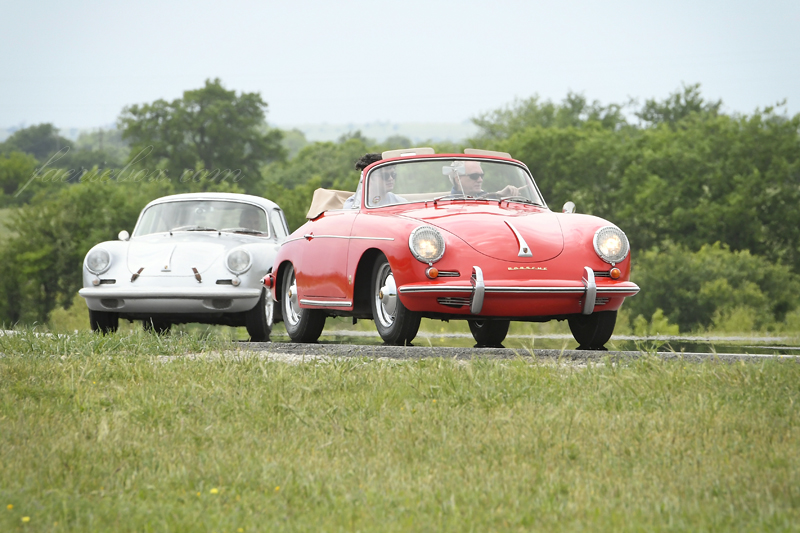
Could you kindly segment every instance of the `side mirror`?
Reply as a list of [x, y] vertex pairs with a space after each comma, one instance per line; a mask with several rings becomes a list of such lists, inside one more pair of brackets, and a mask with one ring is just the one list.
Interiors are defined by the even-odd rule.
[[562, 209], [562, 212], [567, 214], [571, 214], [575, 212], [575, 206], [574, 202], [570, 201], [567, 201], [564, 205]]
[[123, 230], [119, 232], [118, 236], [119, 240], [124, 241], [128, 241], [130, 237], [129, 233], [125, 230]]

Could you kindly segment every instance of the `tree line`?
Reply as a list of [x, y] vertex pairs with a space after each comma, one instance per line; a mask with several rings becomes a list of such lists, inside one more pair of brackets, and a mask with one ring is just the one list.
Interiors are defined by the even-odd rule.
[[[627, 232], [633, 248], [633, 278], [643, 289], [623, 307], [631, 324], [648, 333], [710, 330], [790, 330], [800, 325], [800, 212], [800, 115], [790, 117], [779, 104], [746, 114], [725, 114], [721, 101], [704, 100], [699, 85], [688, 85], [661, 100], [607, 105], [570, 93], [559, 103], [532, 97], [472, 118], [480, 134], [461, 143], [429, 143], [439, 152], [461, 152], [465, 146], [509, 152], [528, 166], [553, 211], [569, 200], [576, 202], [579, 211], [605, 217]], [[0, 201], [6, 229], [0, 241], [1, 292], [0, 321], [6, 324], [44, 322], [55, 308], [69, 306], [81, 284], [82, 257], [95, 243], [114, 238], [120, 229], [131, 230], [146, 201], [175, 192], [206, 191], [241, 192], [269, 197], [283, 207], [292, 230], [302, 224], [314, 189], [320, 187], [355, 190], [358, 178], [353, 162], [365, 153], [412, 146], [408, 138], [394, 137], [379, 143], [354, 132], [334, 142], [307, 142], [300, 132], [275, 130], [266, 124], [267, 104], [257, 93], [238, 93], [225, 88], [219, 80], [208, 80], [203, 88], [184, 92], [183, 98], [125, 107], [119, 117], [117, 131], [89, 135], [75, 143], [61, 137], [50, 123], [19, 130], [0, 145]]]

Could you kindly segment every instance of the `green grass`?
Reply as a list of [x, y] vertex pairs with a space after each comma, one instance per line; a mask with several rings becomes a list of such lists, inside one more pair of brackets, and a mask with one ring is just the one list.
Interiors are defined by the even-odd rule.
[[[578, 367], [528, 359], [498, 361], [433, 359], [393, 362], [357, 359], [287, 365], [244, 353], [215, 354], [232, 348], [226, 337], [185, 335], [156, 336], [139, 332], [99, 337], [87, 333], [52, 338], [26, 331], [0, 338], [0, 531], [487, 531], [798, 530], [800, 522], [800, 365], [794, 360], [741, 364], [666, 362], [647, 356], [625, 363]], [[179, 357], [204, 352], [208, 357]]]

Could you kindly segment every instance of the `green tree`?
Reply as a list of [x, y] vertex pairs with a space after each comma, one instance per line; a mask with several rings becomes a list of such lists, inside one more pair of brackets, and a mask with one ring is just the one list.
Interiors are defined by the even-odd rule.
[[0, 144], [0, 152], [4, 152], [21, 151], [32, 155], [41, 162], [45, 162], [58, 151], [67, 148], [68, 150], [72, 148], [73, 144], [70, 140], [58, 135], [58, 130], [51, 123], [44, 123], [18, 130], [11, 135], [4, 143]]
[[784, 320], [789, 312], [797, 308], [800, 297], [800, 278], [785, 265], [770, 263], [745, 251], [733, 251], [726, 245], [718, 243], [703, 246], [696, 252], [680, 244], [665, 243], [641, 253], [634, 252], [634, 266], [632, 279], [643, 288], [638, 295], [625, 301], [625, 309], [633, 316], [642, 315], [650, 318], [660, 308], [672, 324], [679, 324], [681, 331], [704, 330], [724, 318], [742, 312], [751, 318], [752, 329], [768, 328]]
[[482, 130], [474, 143], [486, 142], [493, 140], [506, 139], [517, 133], [533, 127], [552, 128], [580, 127], [588, 123], [597, 123], [603, 128], [615, 130], [627, 125], [623, 110], [625, 106], [616, 104], [604, 106], [597, 101], [589, 103], [584, 96], [570, 92], [560, 105], [549, 100], [541, 101], [538, 94], [526, 99], [517, 99], [510, 105], [475, 117], [471, 121]]
[[176, 190], [185, 190], [211, 187], [215, 182], [235, 183], [245, 191], [254, 192], [260, 188], [260, 167], [271, 161], [281, 160], [285, 157], [280, 130], [264, 129], [267, 106], [258, 93], [237, 93], [225, 89], [219, 79], [207, 80], [203, 88], [184, 92], [183, 97], [172, 101], [158, 100], [150, 104], [134, 105], [124, 108], [118, 122], [124, 140], [130, 143], [132, 160], [143, 166], [154, 165], [166, 171]]
[[642, 109], [636, 112], [636, 116], [652, 125], [667, 124], [672, 127], [682, 120], [693, 114], [697, 114], [713, 116], [718, 114], [722, 104], [721, 100], [708, 102], [702, 97], [699, 83], [691, 85], [683, 85], [682, 90], [675, 91], [666, 99], [660, 102], [654, 99], [648, 99]]
[[41, 184], [37, 182], [34, 186], [29, 183], [36, 169], [37, 162], [34, 156], [18, 151], [0, 155], [0, 208], [12, 205], [18, 205], [29, 201], [36, 191], [41, 189]]
[[82, 183], [58, 189], [55, 194], [37, 197], [33, 202], [18, 209], [9, 226], [12, 237], [0, 244], [0, 268], [4, 274], [0, 280], [0, 287], [6, 295], [4, 307], [0, 306], [0, 321], [6, 324], [46, 322], [49, 314], [56, 306], [69, 306], [82, 284], [82, 263], [85, 255], [91, 247], [100, 242], [114, 239], [121, 229], [132, 230], [140, 211], [148, 201], [163, 194], [160, 183], [130, 184], [106, 183]]

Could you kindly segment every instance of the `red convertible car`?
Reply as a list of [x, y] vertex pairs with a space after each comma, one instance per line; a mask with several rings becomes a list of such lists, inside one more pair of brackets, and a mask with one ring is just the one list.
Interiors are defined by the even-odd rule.
[[612, 223], [594, 216], [572, 213], [574, 205], [568, 202], [562, 214], [549, 210], [526, 166], [505, 153], [468, 149], [462, 154], [436, 154], [429, 147], [383, 152], [383, 159], [365, 168], [356, 193], [317, 189], [306, 223], [285, 240], [264, 283], [272, 288], [289, 335], [294, 342], [316, 342], [329, 315], [372, 319], [386, 344], [407, 345], [415, 338], [422, 318], [467, 321], [478, 346], [498, 346], [506, 337], [511, 320], [532, 321], [567, 320], [574, 337], [582, 349], [602, 349], [614, 330], [617, 312], [626, 297], [635, 295], [640, 288], [630, 281], [630, 256], [627, 236]]

